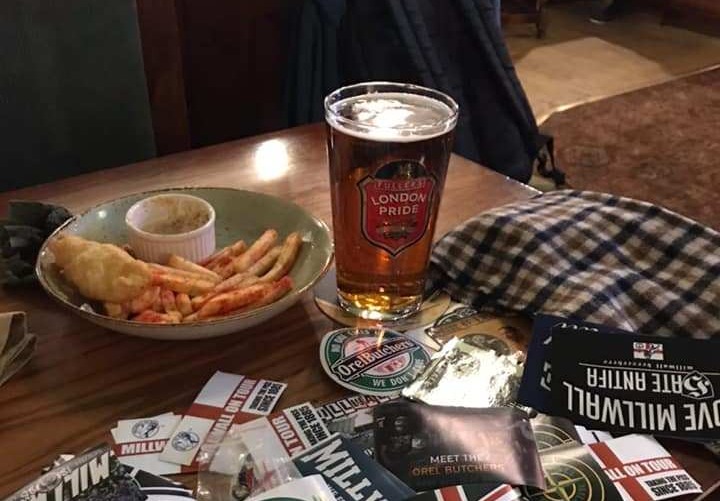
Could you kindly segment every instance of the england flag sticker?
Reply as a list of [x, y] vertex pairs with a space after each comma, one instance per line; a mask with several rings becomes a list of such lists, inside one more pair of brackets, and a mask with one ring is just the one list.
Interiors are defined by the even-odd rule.
[[659, 343], [639, 342], [633, 342], [633, 355], [634, 359], [651, 360], [664, 360], [663, 344]]

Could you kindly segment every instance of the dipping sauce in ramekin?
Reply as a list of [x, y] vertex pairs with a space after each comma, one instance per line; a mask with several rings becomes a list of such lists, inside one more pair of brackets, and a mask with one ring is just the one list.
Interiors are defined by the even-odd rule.
[[212, 206], [203, 199], [189, 195], [168, 193], [147, 198], [135, 203], [128, 211], [125, 219], [128, 232], [128, 242], [138, 258], [150, 262], [165, 263], [173, 253], [196, 263], [213, 253], [215, 248], [215, 212]]

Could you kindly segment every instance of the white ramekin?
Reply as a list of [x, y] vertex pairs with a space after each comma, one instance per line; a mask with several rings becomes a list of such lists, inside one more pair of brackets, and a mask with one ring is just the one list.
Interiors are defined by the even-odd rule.
[[[172, 253], [197, 263], [210, 255], [215, 251], [215, 212], [212, 206], [206, 201], [198, 197], [182, 194], [168, 193], [147, 198], [135, 203], [128, 211], [125, 218], [128, 234], [128, 242], [136, 256], [145, 261], [165, 264]], [[158, 217], [170, 216], [168, 209], [169, 202], [185, 209], [204, 212], [209, 215], [207, 222], [198, 228], [186, 232], [173, 234], [161, 234], [148, 232], [143, 229], [145, 223]]]

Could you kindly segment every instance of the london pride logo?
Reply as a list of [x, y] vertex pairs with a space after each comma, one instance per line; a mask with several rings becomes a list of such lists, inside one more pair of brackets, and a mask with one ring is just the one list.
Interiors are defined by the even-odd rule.
[[339, 384], [358, 392], [370, 395], [387, 395], [396, 394], [419, 374], [429, 361], [429, 356], [423, 347], [414, 340], [396, 332], [382, 329], [363, 329], [345, 328], [330, 332], [324, 337], [320, 347], [320, 356], [322, 364], [329, 376]]
[[357, 186], [360, 192], [362, 208], [360, 226], [363, 234], [367, 241], [395, 256], [419, 241], [425, 236], [430, 216], [434, 206], [434, 193], [437, 182], [431, 172], [418, 162], [410, 160], [400, 160], [391, 162], [381, 167], [372, 176], [367, 176], [358, 182]]

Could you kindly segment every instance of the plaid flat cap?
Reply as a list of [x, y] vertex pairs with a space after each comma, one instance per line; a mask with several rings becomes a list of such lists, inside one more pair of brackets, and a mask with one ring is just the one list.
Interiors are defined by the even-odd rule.
[[530, 315], [545, 313], [581, 319], [642, 333], [706, 338], [720, 335], [720, 234], [689, 219], [655, 205], [631, 199], [593, 192], [564, 190], [544, 194], [524, 202], [503, 206], [474, 217], [447, 234], [436, 244], [431, 257], [429, 288], [444, 288], [453, 298], [484, 310], [517, 311]]

